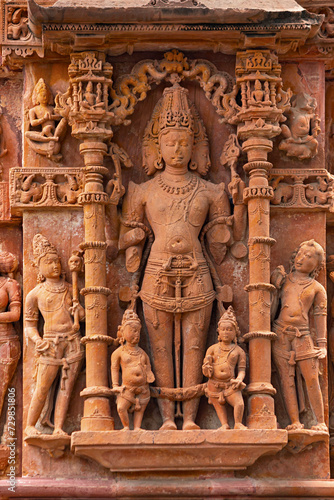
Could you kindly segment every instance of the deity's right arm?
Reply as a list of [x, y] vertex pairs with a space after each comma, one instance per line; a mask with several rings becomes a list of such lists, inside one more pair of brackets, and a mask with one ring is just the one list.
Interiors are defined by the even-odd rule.
[[6, 283], [6, 290], [8, 294], [9, 301], [8, 310], [0, 313], [0, 323], [10, 323], [14, 322], [19, 321], [21, 313], [22, 298], [20, 286], [17, 281], [12, 279], [8, 279]]
[[203, 374], [208, 378], [211, 378], [213, 374], [213, 370], [214, 352], [214, 346], [211, 346], [207, 351], [203, 362], [202, 369]]
[[50, 119], [49, 117], [47, 118], [44, 115], [42, 118], [38, 118], [36, 112], [35, 107], [29, 110], [29, 118], [30, 124], [32, 127], [36, 127], [43, 124], [47, 119]]
[[144, 194], [141, 186], [130, 181], [126, 197], [125, 195], [122, 211], [122, 217], [119, 242], [119, 249], [126, 252], [126, 267], [129, 272], [134, 272], [139, 268], [144, 244], [146, 237], [145, 231], [143, 229], [143, 222], [145, 214], [144, 207]]
[[24, 331], [27, 336], [35, 343], [42, 340], [41, 336], [39, 335], [38, 328], [39, 311], [38, 306], [38, 298], [36, 293], [38, 286], [31, 290], [28, 294], [25, 302], [24, 323]]
[[120, 377], [121, 354], [121, 347], [120, 347], [114, 351], [111, 356], [111, 371], [112, 387], [115, 388], [119, 387]]

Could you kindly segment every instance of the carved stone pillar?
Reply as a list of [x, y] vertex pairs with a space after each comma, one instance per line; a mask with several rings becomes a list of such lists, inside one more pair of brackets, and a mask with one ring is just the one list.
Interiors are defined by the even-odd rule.
[[86, 389], [80, 394], [85, 398], [84, 413], [81, 423], [81, 430], [86, 431], [113, 430], [114, 423], [110, 413], [107, 362], [107, 354], [108, 344], [112, 343], [112, 338], [107, 335], [107, 298], [110, 292], [106, 285], [106, 249], [105, 226], [105, 206], [109, 201], [109, 196], [104, 192], [103, 177], [109, 172], [103, 165], [103, 160], [108, 148], [105, 142], [113, 136], [110, 124], [112, 114], [108, 110], [108, 96], [111, 85], [112, 66], [105, 62], [104, 54], [87, 52], [72, 55], [69, 68], [70, 84], [68, 91], [62, 96], [58, 97], [57, 111], [67, 116], [72, 127], [72, 135], [81, 140], [80, 151], [84, 159], [85, 189], [77, 201], [83, 206], [84, 214], [85, 240], [82, 245], [85, 255], [85, 287], [81, 292], [85, 297], [86, 323], [86, 336], [82, 339], [86, 346]]
[[238, 138], [242, 141], [242, 149], [247, 155], [248, 163], [243, 166], [249, 177], [249, 187], [244, 190], [244, 200], [248, 205], [249, 227], [249, 284], [245, 287], [249, 294], [249, 332], [244, 336], [249, 342], [250, 368], [250, 382], [248, 386], [249, 406], [248, 428], [277, 428], [273, 397], [275, 390], [271, 383], [271, 340], [276, 336], [271, 331], [270, 319], [271, 291], [274, 287], [270, 283], [270, 247], [275, 241], [270, 236], [270, 200], [273, 196], [273, 190], [268, 183], [268, 173], [273, 165], [266, 160], [273, 147], [272, 138], [281, 133], [280, 122], [286, 120], [282, 113], [289, 105], [289, 93], [283, 92], [280, 74], [281, 69], [276, 56], [267, 50], [249, 50], [237, 54], [236, 73], [236, 86], [225, 102], [228, 122], [237, 125]]

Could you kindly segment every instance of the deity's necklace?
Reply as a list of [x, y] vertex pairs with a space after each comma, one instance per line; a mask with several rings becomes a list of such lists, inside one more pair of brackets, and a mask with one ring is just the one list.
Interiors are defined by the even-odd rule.
[[181, 187], [171, 186], [167, 183], [166, 183], [161, 174], [158, 177], [158, 183], [160, 187], [161, 188], [166, 192], [170, 194], [173, 194], [180, 195], [188, 193], [194, 189], [197, 181], [197, 177], [193, 175], [191, 177], [187, 184]]
[[65, 283], [62, 279], [58, 285], [58, 283], [56, 284], [51, 283], [43, 282], [43, 286], [48, 292], [55, 293], [63, 293], [66, 289]]
[[126, 345], [127, 344], [123, 345], [124, 350], [130, 355], [133, 356], [137, 356], [141, 354], [140, 350], [138, 349], [134, 350], [134, 351], [129, 349]]

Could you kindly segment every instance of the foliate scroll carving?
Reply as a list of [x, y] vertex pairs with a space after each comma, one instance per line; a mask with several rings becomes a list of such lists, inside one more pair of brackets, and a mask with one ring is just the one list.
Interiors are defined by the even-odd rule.
[[[84, 354], [80, 339], [80, 330], [79, 321], [83, 320], [85, 313], [79, 302], [76, 276], [82, 265], [79, 254], [73, 255], [69, 261], [69, 267], [73, 278], [73, 289], [62, 277], [60, 260], [56, 247], [40, 234], [36, 234], [33, 239], [34, 264], [38, 269], [38, 284], [26, 297], [24, 325], [25, 334], [35, 345], [35, 352], [37, 368], [37, 383], [30, 404], [25, 432], [25, 439], [28, 444], [48, 448], [51, 453], [59, 456], [70, 439], [69, 435], [63, 430], [73, 386], [81, 367]], [[39, 418], [41, 424], [54, 428], [52, 436], [47, 433], [43, 433], [35, 427]], [[39, 330], [39, 320], [40, 314], [44, 320], [43, 334]], [[54, 405], [54, 424], [51, 423], [51, 416]], [[60, 370], [60, 380], [59, 387], [56, 381]], [[46, 412], [42, 409], [48, 398]]]
[[3, 65], [7, 65], [13, 68], [18, 68], [22, 67], [22, 62], [20, 58], [24, 58], [32, 55], [36, 52], [41, 58], [44, 52], [42, 47], [41, 40], [37, 39], [28, 28], [28, 12], [26, 3], [18, 2], [13, 2], [7, 3], [2, 0], [1, 5], [2, 28], [1, 35]]
[[25, 133], [25, 137], [33, 151], [39, 154], [57, 162], [61, 160], [62, 157], [60, 153], [62, 142], [66, 133], [67, 125], [67, 119], [57, 113], [53, 105], [53, 97], [51, 92], [42, 77], [35, 86], [31, 97], [32, 105], [28, 112], [29, 128]]
[[326, 170], [297, 170], [275, 169], [271, 173], [271, 178], [270, 183], [274, 191], [274, 195], [271, 201], [272, 205], [288, 208], [311, 208], [326, 209], [332, 212], [334, 209], [334, 178]]
[[319, 116], [316, 112], [317, 104], [316, 99], [305, 93], [302, 93], [294, 96], [291, 100], [291, 108], [287, 111], [288, 119], [288, 125], [282, 124], [282, 133], [285, 138], [279, 143], [279, 149], [285, 152], [288, 157], [295, 157], [301, 160], [313, 158], [317, 154], [318, 148], [318, 142], [316, 138], [320, 131], [320, 120]]
[[74, 206], [78, 206], [78, 198], [83, 190], [83, 174], [81, 169], [67, 169], [63, 168], [51, 169], [25, 169], [15, 168], [10, 171], [10, 193], [11, 207], [16, 208], [63, 207]]
[[215, 107], [219, 115], [223, 115], [222, 99], [225, 93], [231, 89], [233, 84], [233, 79], [228, 73], [218, 71], [216, 67], [209, 61], [199, 59], [199, 60], [188, 61], [182, 52], [174, 49], [170, 52], [165, 53], [164, 57], [161, 61], [153, 60], [146, 60], [135, 65], [130, 74], [120, 77], [115, 83], [114, 88], [111, 92], [113, 102], [110, 108], [114, 114], [113, 124], [117, 125], [122, 123], [127, 124], [131, 122], [126, 118], [132, 114], [137, 103], [145, 98], [153, 83], [159, 84], [164, 79], [174, 82], [176, 74], [179, 81], [186, 78], [192, 80], [198, 80], [205, 93], [206, 97]]
[[[240, 332], [232, 306], [230, 306], [220, 319], [218, 325], [218, 338], [219, 342], [208, 349], [205, 356], [202, 368], [204, 375], [208, 377], [208, 381], [205, 393], [208, 398], [209, 403], [213, 405], [220, 421], [222, 430], [230, 429], [227, 418], [226, 403], [233, 407], [235, 424], [233, 429], [244, 429], [246, 428], [242, 423], [244, 408], [244, 403], [242, 395], [242, 390], [247, 385], [243, 382], [246, 372], [246, 355], [242, 348], [237, 345], [237, 339]], [[236, 367], [238, 371], [237, 376], [235, 372]]]
[[[305, 410], [305, 397], [303, 386], [297, 381], [301, 375], [304, 380], [310, 404], [317, 422], [311, 427], [311, 431], [328, 434], [328, 430], [324, 420], [324, 408], [322, 395], [319, 382], [319, 359], [325, 359], [327, 351], [326, 325], [327, 321], [327, 297], [325, 289], [315, 278], [325, 263], [325, 254], [323, 248], [313, 240], [302, 242], [292, 254], [290, 264], [290, 272], [286, 273], [282, 265], [276, 268], [271, 276], [271, 280], [277, 291], [273, 294], [272, 313], [275, 320], [272, 327], [277, 336], [273, 343], [273, 358], [280, 377], [281, 388], [287, 412], [291, 423], [286, 427], [289, 431], [300, 433], [305, 427], [300, 421], [299, 414]], [[313, 312], [315, 332], [311, 336], [310, 323], [310, 317], [311, 308]], [[276, 314], [280, 300], [280, 311]]]

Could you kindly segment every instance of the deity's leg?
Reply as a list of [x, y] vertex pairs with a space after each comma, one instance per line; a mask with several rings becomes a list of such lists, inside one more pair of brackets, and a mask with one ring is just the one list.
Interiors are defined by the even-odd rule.
[[319, 363], [318, 359], [310, 358], [299, 362], [299, 366], [307, 388], [308, 397], [313, 411], [316, 417], [318, 425], [324, 423], [324, 408], [322, 395], [319, 382]]
[[[173, 331], [174, 319], [173, 314], [162, 311], [158, 311], [144, 302], [143, 307], [145, 320], [150, 342], [152, 357], [152, 364], [157, 386], [174, 388], [173, 342]], [[175, 405], [173, 401], [159, 399], [158, 402], [163, 421], [163, 429], [176, 429], [174, 422], [174, 409]]]
[[237, 429], [241, 429], [246, 428], [246, 427], [242, 425], [242, 421], [244, 410], [244, 403], [241, 391], [239, 391], [227, 397], [226, 396], [226, 401], [233, 407], [234, 411], [234, 421], [235, 425], [234, 428]]
[[39, 364], [38, 370], [36, 387], [33, 395], [31, 401], [28, 413], [27, 422], [27, 427], [35, 426], [40, 415], [47, 397], [49, 389], [50, 389], [52, 384], [55, 379], [59, 369], [59, 366], [49, 365], [43, 364]]
[[302, 428], [302, 424], [300, 424], [299, 415], [299, 411], [296, 391], [295, 382], [295, 376], [289, 375], [291, 368], [287, 360], [275, 354], [275, 350], [273, 354], [275, 365], [279, 374], [281, 387], [283, 395], [283, 397], [287, 412], [291, 421], [292, 428]]
[[78, 361], [70, 364], [67, 373], [68, 378], [65, 381], [65, 389], [59, 388], [55, 405], [54, 420], [55, 425], [54, 434], [62, 432], [63, 426], [65, 421], [73, 387], [81, 368], [82, 364], [82, 360]]
[[20, 350], [20, 345], [18, 339], [17, 341], [13, 340], [8, 347], [8, 341], [0, 347], [0, 359], [13, 359], [13, 361], [6, 364], [0, 364], [0, 414], [1, 416], [4, 401], [9, 384], [15, 372], [18, 363]]
[[123, 426], [123, 430], [129, 430], [129, 416], [128, 412], [132, 404], [132, 403], [120, 396], [118, 396], [117, 401], [117, 411]]
[[[182, 340], [183, 362], [183, 371], [182, 375], [183, 383], [183, 387], [188, 387], [202, 383], [203, 378], [202, 369], [203, 358], [205, 354], [205, 350], [208, 330], [211, 316], [212, 306], [210, 305], [202, 309], [192, 312], [182, 314]], [[194, 423], [199, 405], [199, 397], [183, 403], [183, 412], [184, 418], [183, 429], [186, 430], [198, 428]]]

